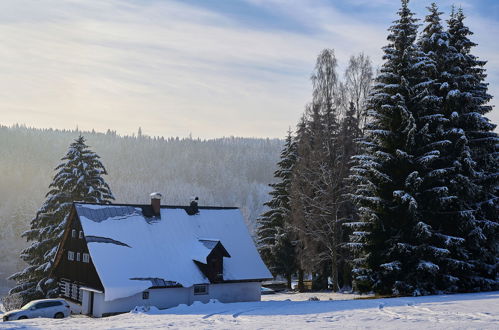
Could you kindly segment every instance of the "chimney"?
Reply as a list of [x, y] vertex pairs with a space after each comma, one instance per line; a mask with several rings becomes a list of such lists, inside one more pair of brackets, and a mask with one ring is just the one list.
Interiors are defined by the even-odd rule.
[[194, 198], [193, 198], [190, 204], [190, 205], [188, 213], [190, 215], [194, 215], [199, 213], [198, 203], [199, 199], [200, 198], [196, 197]]
[[162, 195], [158, 192], [154, 192], [150, 194], [151, 200], [151, 205], [153, 212], [155, 216], [160, 216], [160, 204]]

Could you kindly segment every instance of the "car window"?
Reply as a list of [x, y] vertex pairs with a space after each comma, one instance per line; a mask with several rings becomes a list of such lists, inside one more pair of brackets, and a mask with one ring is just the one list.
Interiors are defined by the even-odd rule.
[[41, 302], [37, 304], [36, 305], [36, 309], [47, 308], [56, 306], [60, 306], [62, 303], [57, 301], [44, 301], [46, 302]]
[[28, 303], [21, 308], [21, 310], [27, 310], [36, 305], [35, 304], [34, 302], [30, 302]]
[[35, 303], [31, 302], [27, 304], [20, 309], [25, 310], [27, 310], [31, 308], [31, 307], [35, 307], [35, 309], [47, 308], [51, 307], [60, 306], [64, 304], [60, 301], [44, 301], [46, 302], [41, 302]]
[[50, 302], [39, 302], [41, 303], [37, 303], [35, 306], [35, 309], [40, 309], [50, 307], [50, 305], [49, 307]]

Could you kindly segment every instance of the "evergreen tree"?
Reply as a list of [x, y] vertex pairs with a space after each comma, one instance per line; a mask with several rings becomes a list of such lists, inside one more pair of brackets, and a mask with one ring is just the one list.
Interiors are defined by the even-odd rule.
[[[349, 196], [354, 190], [347, 177], [352, 166], [352, 157], [356, 155], [358, 147], [356, 141], [362, 137], [362, 132], [360, 122], [364, 122], [362, 114], [363, 110], [359, 110], [356, 106], [362, 106], [358, 103], [350, 102], [350, 106], [346, 112], [344, 117], [341, 121], [339, 137], [338, 142], [341, 147], [341, 163], [334, 165], [343, 167], [342, 172], [346, 178], [343, 183], [344, 189], [342, 192], [344, 201], [341, 205], [340, 212], [343, 224], [353, 222], [357, 217], [357, 211], [355, 206]], [[351, 252], [343, 245], [340, 251], [341, 256], [340, 259], [341, 265], [340, 269], [341, 275], [339, 278], [341, 281], [340, 287], [346, 288], [351, 287], [352, 278], [351, 271], [352, 256]], [[349, 237], [352, 233], [351, 228], [341, 225], [341, 242], [343, 244], [349, 241]]]
[[257, 231], [259, 251], [263, 259], [274, 274], [283, 274], [287, 279], [288, 288], [291, 288], [291, 278], [297, 267], [295, 248], [293, 242], [293, 233], [290, 223], [290, 195], [292, 171], [296, 161], [296, 144], [289, 130], [281, 155], [281, 159], [278, 163], [278, 169], [273, 173], [278, 182], [269, 185], [273, 189], [270, 193], [272, 199], [264, 204], [270, 209], [262, 215], [257, 221], [258, 226]]
[[497, 135], [493, 132], [494, 126], [483, 115], [492, 109], [486, 104], [490, 99], [484, 79], [483, 63], [469, 53], [473, 45], [466, 37], [471, 33], [463, 24], [462, 11], [453, 14], [449, 22], [449, 31], [444, 31], [436, 4], [430, 5], [421, 36], [415, 46], [416, 30], [415, 20], [408, 7], [408, 1], [402, 1], [402, 8], [388, 38], [391, 44], [385, 48], [385, 62], [378, 77], [370, 103], [370, 122], [351, 178], [358, 186], [353, 196], [359, 207], [360, 221], [348, 224], [355, 228], [349, 245], [357, 252], [355, 280], [358, 290], [374, 290], [380, 293], [413, 294], [491, 289], [497, 286], [498, 226], [497, 179]]
[[100, 160], [98, 155], [91, 151], [85, 143], [84, 137], [80, 135], [70, 146], [66, 155], [61, 159], [62, 163], [55, 168], [56, 173], [49, 187], [49, 191], [46, 196], [46, 200], [31, 222], [31, 229], [22, 234], [31, 244], [21, 252], [21, 257], [28, 265], [25, 269], [10, 276], [10, 280], [15, 280], [17, 284], [9, 293], [5, 300], [6, 307], [10, 309], [17, 307], [31, 300], [54, 296], [58, 293], [56, 283], [49, 277], [52, 265], [70, 213], [71, 204], [75, 201], [98, 203], [110, 203], [114, 198], [109, 187], [102, 176], [107, 174], [106, 170]]
[[402, 5], [398, 13], [399, 17], [389, 29], [388, 46], [384, 47], [384, 63], [376, 79], [368, 109], [370, 118], [361, 147], [361, 154], [355, 157], [356, 163], [352, 170], [351, 180], [358, 187], [352, 195], [359, 207], [359, 221], [348, 223], [354, 230], [349, 245], [357, 256], [354, 262], [354, 284], [359, 291], [375, 291], [383, 294], [390, 293], [401, 294], [414, 292], [416, 288], [410, 282], [414, 268], [424, 270], [427, 265], [426, 273], [434, 271], [430, 263], [421, 263], [420, 258], [413, 253], [418, 247], [418, 236], [425, 232], [426, 226], [421, 221], [415, 196], [421, 180], [415, 164], [415, 136], [417, 129], [414, 114], [418, 111], [412, 101], [414, 87], [419, 81], [421, 66], [424, 61], [414, 44], [417, 34], [417, 21], [408, 7], [408, 0], [402, 0]]
[[307, 156], [311, 151], [312, 134], [314, 125], [309, 118], [314, 118], [318, 121], [318, 115], [311, 116], [311, 109], [308, 105], [297, 126], [295, 139], [296, 147], [296, 159], [292, 174], [291, 183], [290, 201], [291, 211], [291, 222], [296, 234], [295, 249], [298, 271], [298, 280], [297, 287], [300, 292], [303, 292], [305, 288], [304, 283], [304, 275], [306, 270], [311, 268], [310, 255], [312, 248], [309, 241], [301, 235], [298, 228], [302, 227], [306, 212], [299, 200], [300, 193], [308, 193], [310, 187], [304, 184], [306, 179], [303, 174], [308, 172], [303, 170], [309, 168], [309, 157]]
[[462, 133], [474, 165], [473, 181], [478, 187], [474, 192], [467, 214], [473, 211], [469, 226], [463, 227], [470, 229], [463, 233], [466, 239], [465, 244], [471, 271], [462, 273], [461, 284], [465, 290], [490, 290], [499, 288], [498, 268], [499, 244], [499, 170], [498, 135], [494, 132], [495, 126], [484, 116], [493, 109], [488, 103], [492, 97], [487, 93], [488, 86], [484, 81], [486, 77], [484, 66], [486, 62], [479, 59], [471, 53], [472, 48], [477, 45], [468, 38], [472, 33], [464, 23], [465, 16], [461, 8], [457, 12], [453, 10], [448, 23], [449, 45], [453, 51], [453, 56], [449, 58], [449, 71], [454, 78], [453, 83], [448, 89], [448, 103], [456, 110], [450, 114], [450, 120]]
[[426, 24], [418, 43], [419, 48], [425, 55], [425, 80], [416, 87], [414, 100], [419, 106], [417, 119], [418, 133], [416, 137], [416, 162], [421, 180], [417, 195], [418, 207], [424, 226], [422, 233], [422, 247], [419, 251], [421, 259], [421, 270], [427, 270], [427, 274], [418, 274], [418, 293], [426, 294], [441, 291], [454, 291], [458, 288], [457, 283], [460, 273], [470, 271], [470, 265], [466, 259], [467, 252], [463, 245], [465, 241], [464, 228], [469, 231], [473, 221], [473, 214], [469, 212], [471, 199], [477, 188], [473, 183], [473, 163], [463, 131], [457, 127], [452, 117], [456, 115], [459, 105], [452, 102], [451, 93], [455, 78], [452, 73], [453, 48], [449, 46], [449, 34], [442, 28], [439, 9], [434, 2], [428, 9], [429, 13], [425, 19]]

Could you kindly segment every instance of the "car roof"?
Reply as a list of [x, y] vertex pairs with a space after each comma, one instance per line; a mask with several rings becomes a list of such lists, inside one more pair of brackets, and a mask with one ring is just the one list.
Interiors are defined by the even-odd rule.
[[41, 299], [30, 301], [33, 302], [47, 302], [56, 301], [65, 302], [65, 300], [63, 299], [53, 298], [50, 298], [46, 299]]

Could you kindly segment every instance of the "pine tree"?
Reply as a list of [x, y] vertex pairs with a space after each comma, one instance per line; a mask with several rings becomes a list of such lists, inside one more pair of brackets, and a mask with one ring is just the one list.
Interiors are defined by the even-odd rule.
[[494, 132], [495, 126], [484, 116], [493, 109], [488, 103], [492, 97], [487, 93], [486, 75], [484, 67], [486, 62], [479, 59], [470, 52], [477, 45], [468, 38], [473, 33], [464, 24], [465, 16], [461, 8], [457, 11], [453, 10], [448, 23], [449, 44], [453, 51], [453, 55], [450, 59], [449, 71], [454, 78], [453, 85], [449, 87], [448, 98], [455, 111], [451, 113], [450, 120], [458, 130], [462, 131], [474, 166], [474, 172], [473, 181], [479, 188], [474, 191], [469, 212], [473, 211], [469, 226], [464, 227], [469, 229], [465, 234], [467, 255], [472, 271], [463, 273], [460, 278], [464, 290], [490, 290], [499, 288], [498, 268], [499, 244], [499, 170], [498, 135]]
[[295, 250], [293, 242], [293, 231], [290, 225], [290, 197], [291, 181], [293, 168], [296, 162], [296, 144], [290, 130], [289, 130], [281, 155], [281, 160], [277, 163], [278, 168], [274, 173], [277, 182], [269, 185], [273, 189], [270, 193], [272, 199], [264, 204], [270, 209], [262, 215], [257, 221], [258, 225], [257, 232], [259, 250], [263, 259], [275, 275], [278, 274], [284, 275], [287, 279], [288, 288], [291, 288], [291, 279], [292, 275], [297, 269]]
[[[417, 34], [417, 21], [408, 7], [408, 0], [402, 0], [402, 5], [398, 13], [399, 17], [389, 29], [388, 46], [384, 47], [384, 63], [376, 79], [368, 109], [370, 118], [361, 147], [361, 155], [355, 156], [356, 164], [352, 170], [351, 180], [358, 187], [352, 196], [359, 208], [360, 220], [347, 224], [354, 229], [349, 245], [357, 257], [354, 261], [354, 285], [358, 291], [375, 291], [382, 294], [391, 293], [401, 294], [412, 293], [416, 289], [410, 282], [411, 269], [423, 269], [427, 264], [422, 264], [414, 252], [418, 247], [417, 235], [425, 231], [425, 224], [421, 221], [415, 196], [421, 180], [415, 162], [416, 109], [412, 101], [414, 87], [419, 81], [421, 66], [424, 61], [414, 44]], [[415, 234], [414, 229], [421, 228]]]
[[71, 206], [74, 201], [79, 201], [97, 203], [110, 203], [114, 198], [109, 187], [102, 176], [107, 174], [106, 170], [100, 160], [98, 155], [91, 151], [85, 143], [85, 138], [80, 135], [70, 146], [65, 156], [61, 159], [62, 163], [55, 168], [56, 173], [51, 184], [44, 203], [37, 212], [31, 223], [31, 229], [22, 234], [31, 244], [21, 252], [21, 258], [29, 265], [25, 269], [10, 276], [10, 280], [15, 280], [17, 284], [9, 293], [5, 300], [6, 307], [10, 309], [22, 305], [30, 300], [53, 296], [57, 294], [56, 284], [49, 276], [56, 252], [69, 216]]

